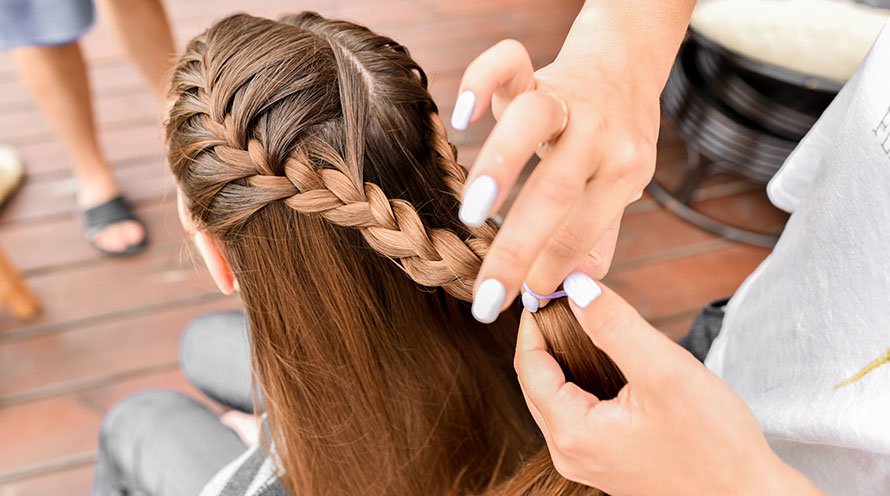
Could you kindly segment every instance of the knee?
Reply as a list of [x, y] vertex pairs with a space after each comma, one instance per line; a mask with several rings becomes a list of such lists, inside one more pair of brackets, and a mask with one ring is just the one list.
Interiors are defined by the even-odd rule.
[[207, 382], [205, 375], [218, 373], [218, 369], [214, 366], [219, 360], [227, 361], [231, 359], [232, 350], [248, 350], [247, 337], [247, 326], [243, 316], [239, 311], [207, 314], [194, 320], [184, 329], [180, 343], [180, 365], [183, 372], [192, 384], [200, 386]]
[[134, 394], [125, 398], [112, 407], [105, 417], [100, 428], [99, 439], [100, 450], [107, 452], [116, 452], [116, 447], [130, 445], [142, 436], [161, 419], [171, 412], [177, 410], [194, 401], [183, 394], [175, 391], [165, 390], [152, 390]]

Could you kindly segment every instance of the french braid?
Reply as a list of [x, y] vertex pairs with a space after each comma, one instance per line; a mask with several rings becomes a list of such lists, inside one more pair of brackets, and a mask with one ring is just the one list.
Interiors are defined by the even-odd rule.
[[[454, 297], [466, 301], [472, 300], [473, 282], [496, 232], [491, 223], [467, 229], [469, 234], [462, 237], [452, 230], [426, 227], [414, 207], [408, 201], [388, 198], [380, 186], [369, 181], [357, 186], [343, 171], [350, 169], [345, 160], [328, 142], [310, 136], [290, 153], [281, 176], [273, 170], [259, 140], [246, 138], [230, 113], [224, 114], [217, 111], [221, 106], [213, 103], [212, 90], [203, 84], [210, 80], [205, 61], [193, 56], [184, 58], [177, 73], [181, 75], [184, 64], [200, 77], [178, 79], [174, 90], [176, 94], [195, 95], [180, 107], [190, 111], [179, 116], [183, 121], [197, 120], [209, 134], [190, 154], [207, 153], [223, 166], [224, 175], [216, 174], [217, 195], [227, 190], [250, 190], [250, 202], [238, 209], [231, 222], [242, 222], [272, 202], [281, 202], [299, 213], [319, 216], [336, 225], [358, 229], [371, 247], [382, 255], [393, 260], [417, 283], [429, 287], [441, 287]], [[428, 123], [431, 130], [431, 147], [449, 193], [458, 199], [466, 178], [466, 171], [457, 161], [456, 147], [448, 141], [440, 116], [435, 110], [429, 113]], [[384, 44], [404, 52], [400, 45], [389, 39]], [[207, 42], [199, 36], [192, 44], [198, 48]]]
[[[427, 77], [403, 46], [364, 27], [307, 13], [273, 22], [241, 15], [225, 19], [191, 42], [174, 73], [172, 93], [176, 100], [167, 125], [168, 157], [190, 212], [199, 225], [237, 249], [240, 237], [254, 227], [255, 219], [274, 209], [287, 208], [296, 215], [357, 232], [371, 250], [392, 261], [418, 285], [442, 289], [457, 300], [471, 301], [474, 281], [497, 230], [491, 222], [469, 229], [453, 219], [466, 176], [427, 89]], [[625, 382], [620, 373], [577, 326], [565, 302], [557, 301], [541, 310], [535, 317], [554, 355], [572, 380], [601, 398], [613, 397]], [[499, 474], [500, 460], [490, 468], [488, 491], [500, 494], [599, 494], [595, 490], [564, 480], [554, 469], [544, 448], [520, 471], [512, 464], [512, 479]], [[372, 178], [378, 151], [367, 127], [373, 122], [391, 134], [388, 151], [402, 154], [383, 158], [391, 169], [425, 154], [418, 164], [434, 164], [435, 171], [421, 170], [416, 177], [429, 181], [426, 189], [441, 189], [412, 196]], [[300, 478], [290, 466], [291, 487], [311, 488], [310, 475]], [[416, 124], [423, 139], [418, 144], [398, 132]], [[337, 74], [337, 93], [317, 90], [331, 81], [322, 79], [325, 74]], [[283, 383], [280, 394], [267, 393], [270, 404], [289, 403]], [[274, 327], [276, 322], [251, 314], [254, 327]], [[378, 366], [383, 359], [373, 354], [385, 352], [368, 346], [368, 360]], [[274, 344], [276, 367], [289, 366]], [[457, 488], [467, 469], [462, 467], [452, 484]], [[397, 120], [407, 115], [421, 116], [410, 124]], [[488, 396], [514, 393], [483, 388]], [[293, 50], [267, 48], [275, 44], [294, 46]], [[254, 329], [255, 338], [262, 342], [264, 329]], [[256, 51], [245, 57], [244, 43]], [[503, 335], [512, 336], [516, 328], [505, 329]], [[515, 393], [505, 404], [522, 399]], [[270, 420], [277, 418], [270, 405]], [[367, 313], [381, 310], [365, 306]]]

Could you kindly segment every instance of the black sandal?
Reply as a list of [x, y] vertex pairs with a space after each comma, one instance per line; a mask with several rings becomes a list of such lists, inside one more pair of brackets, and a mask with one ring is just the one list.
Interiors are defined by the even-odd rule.
[[[135, 216], [132, 208], [123, 197], [119, 196], [102, 204], [83, 211], [86, 238], [96, 250], [109, 257], [126, 257], [134, 255], [144, 250], [147, 245], [147, 229], [143, 222]], [[106, 251], [95, 244], [95, 237], [102, 231], [109, 226], [126, 221], [133, 221], [142, 226], [144, 234], [142, 241], [119, 252]]]

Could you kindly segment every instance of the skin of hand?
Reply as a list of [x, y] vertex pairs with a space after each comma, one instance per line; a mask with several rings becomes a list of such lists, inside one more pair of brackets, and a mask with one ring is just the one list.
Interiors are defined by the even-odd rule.
[[629, 304], [588, 277], [585, 283], [587, 294], [578, 298], [575, 285], [569, 292], [572, 310], [591, 340], [617, 364], [629, 381], [615, 399], [601, 400], [567, 381], [561, 369], [549, 352], [532, 316], [526, 311], [520, 328], [514, 364], [529, 407], [546, 440], [555, 468], [566, 478], [617, 495], [690, 495], [697, 494], [824, 495], [814, 485], [784, 463], [771, 451], [752, 412], [730, 388], [681, 347], [648, 324]]
[[491, 108], [498, 122], [472, 166], [463, 195], [461, 218], [467, 225], [478, 225], [499, 211], [532, 153], [543, 157], [515, 199], [478, 275], [473, 315], [488, 323], [516, 297], [523, 281], [537, 293], [552, 293], [573, 269], [602, 278], [610, 266], [622, 214], [628, 204], [638, 199], [654, 172], [660, 117], [659, 97], [695, 3], [690, 0], [590, 1], [581, 10], [556, 61], [535, 72], [525, 47], [515, 40], [502, 41], [476, 58], [464, 72], [451, 126], [462, 130]]
[[259, 432], [260, 434], [259, 419], [254, 415], [245, 413], [235, 410], [230, 410], [221, 415], [220, 421], [236, 433], [241, 440], [249, 447], [256, 446], [259, 442]]

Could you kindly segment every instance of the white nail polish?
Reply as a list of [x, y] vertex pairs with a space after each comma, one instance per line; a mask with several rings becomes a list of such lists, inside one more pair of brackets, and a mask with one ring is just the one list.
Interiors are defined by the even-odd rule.
[[476, 101], [476, 95], [471, 91], [468, 90], [461, 93], [456, 101], [451, 120], [452, 129], [463, 131], [467, 129], [475, 107]]
[[476, 227], [482, 225], [487, 219], [498, 193], [498, 188], [494, 178], [488, 175], [475, 178], [466, 191], [463, 202], [459, 211], [459, 218], [465, 224], [472, 227]]
[[479, 284], [472, 306], [472, 313], [475, 319], [482, 323], [489, 324], [495, 321], [499, 315], [505, 299], [506, 293], [505, 287], [500, 281], [493, 279], [488, 279]]
[[540, 306], [539, 300], [529, 293], [524, 291], [523, 291], [521, 296], [521, 300], [524, 308], [531, 313], [536, 313]]
[[580, 272], [574, 272], [565, 279], [563, 286], [568, 296], [575, 304], [581, 308], [585, 308], [592, 302], [602, 294], [602, 290], [598, 284], [590, 277]]

